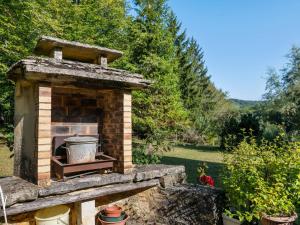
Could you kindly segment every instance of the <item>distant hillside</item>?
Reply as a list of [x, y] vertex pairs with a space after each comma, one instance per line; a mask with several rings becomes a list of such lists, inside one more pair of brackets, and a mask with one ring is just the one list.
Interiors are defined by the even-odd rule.
[[230, 101], [234, 103], [237, 107], [242, 108], [250, 108], [255, 106], [259, 104], [260, 103], [262, 103], [262, 101], [248, 100], [234, 99], [230, 99]]

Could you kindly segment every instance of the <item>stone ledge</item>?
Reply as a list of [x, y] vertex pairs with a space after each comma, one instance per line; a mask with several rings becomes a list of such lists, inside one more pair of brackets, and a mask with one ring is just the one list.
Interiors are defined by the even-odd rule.
[[[97, 174], [86, 176], [82, 178], [77, 178], [73, 179], [63, 182], [57, 182], [53, 181], [50, 186], [46, 187], [39, 187], [29, 182], [17, 177], [9, 177], [0, 179], [0, 184], [2, 187], [5, 195], [8, 196], [7, 207], [9, 207], [17, 203], [35, 200], [41, 198], [49, 196], [58, 195], [63, 196], [61, 195], [80, 190], [99, 187], [105, 187], [108, 185], [130, 183], [135, 182], [139, 182], [156, 179], [167, 176], [172, 175], [178, 175], [178, 177], [185, 177], [185, 170], [184, 166], [178, 166], [158, 164], [159, 165], [150, 165], [136, 166], [130, 174], [124, 174], [114, 173], [101, 175]], [[163, 187], [166, 182], [164, 178], [162, 180]], [[172, 182], [174, 183], [174, 179], [172, 179]], [[182, 183], [179, 180], [178, 183]]]
[[[22, 202], [34, 200], [38, 198], [38, 187], [35, 185], [18, 177], [12, 176], [14, 177], [10, 177], [2, 178], [0, 180], [0, 185], [2, 188], [4, 195], [7, 196], [6, 206], [10, 206], [18, 202]], [[1, 200], [0, 202], [0, 206], [2, 206]]]
[[[119, 184], [111, 185], [103, 187], [93, 188], [73, 192], [63, 195], [40, 198], [36, 199], [35, 201], [17, 204], [6, 209], [6, 212], [8, 216], [34, 211], [39, 209], [46, 208], [58, 205], [71, 203], [83, 201], [97, 198], [113, 194], [140, 189], [148, 188], [159, 185], [159, 181], [157, 180], [153, 180], [136, 183], [124, 184]], [[0, 218], [4, 216], [2, 210], [0, 213]]]
[[92, 175], [80, 178], [77, 178], [73, 179], [63, 182], [52, 182], [50, 186], [49, 187], [39, 188], [38, 193], [39, 196], [42, 197], [53, 195], [64, 194], [72, 191], [84, 189], [89, 188], [102, 186], [121, 183], [128, 183], [132, 181], [134, 176], [133, 174], [129, 174], [125, 175], [116, 173], [110, 173], [112, 174], [96, 175]]
[[185, 167], [180, 165], [180, 166], [169, 165], [159, 164], [154, 164], [150, 165], [136, 166], [133, 172], [134, 173], [136, 174], [134, 180], [136, 182], [140, 181], [153, 179], [162, 177], [166, 175], [177, 174], [185, 173]]

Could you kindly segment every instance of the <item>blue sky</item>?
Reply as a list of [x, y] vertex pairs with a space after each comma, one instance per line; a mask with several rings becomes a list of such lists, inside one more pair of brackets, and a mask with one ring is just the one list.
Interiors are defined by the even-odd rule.
[[182, 27], [186, 29], [188, 36], [193, 36], [204, 50], [206, 64], [214, 82], [218, 88], [228, 92], [229, 97], [250, 100], [258, 100], [264, 92], [266, 71], [270, 67], [281, 68], [286, 62], [285, 56], [293, 44], [300, 46], [300, 0], [169, 0], [168, 3], [182, 23]]

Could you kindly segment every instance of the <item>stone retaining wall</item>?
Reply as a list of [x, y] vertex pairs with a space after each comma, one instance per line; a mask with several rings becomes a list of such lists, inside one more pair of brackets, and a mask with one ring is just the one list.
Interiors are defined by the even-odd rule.
[[127, 223], [127, 225], [184, 225], [221, 225], [222, 223], [221, 215], [224, 204], [224, 194], [221, 190], [199, 185], [189, 185], [178, 185], [171, 187], [164, 188], [156, 187], [137, 193], [127, 193], [127, 195], [132, 195], [125, 198], [126, 194], [121, 195], [109, 196], [109, 198], [100, 198], [97, 202], [99, 212], [106, 204], [111, 203], [116, 199], [115, 203], [123, 207], [124, 210], [129, 214], [131, 219]]
[[[70, 225], [77, 225], [78, 214], [76, 204], [93, 201], [96, 206], [90, 209], [90, 219], [94, 216], [108, 204], [113, 203], [120, 205], [130, 216], [127, 225], [199, 225], [217, 225], [222, 224], [221, 215], [224, 204], [224, 194], [221, 190], [205, 186], [185, 184], [185, 174], [183, 166], [153, 165], [146, 166], [137, 166], [131, 174], [124, 175], [120, 174], [93, 175], [82, 178], [78, 178], [64, 182], [54, 182], [48, 187], [39, 187], [26, 181], [22, 180], [22, 187], [16, 184], [21, 182], [21, 179], [15, 177], [0, 179], [0, 185], [4, 187], [4, 191], [8, 198], [8, 204], [7, 213], [9, 216], [9, 225], [34, 225], [34, 215], [36, 210], [62, 204], [66, 204], [71, 208], [70, 221]], [[3, 220], [3, 215], [0, 210], [0, 225]], [[91, 225], [88, 223], [80, 223], [80, 225]]]

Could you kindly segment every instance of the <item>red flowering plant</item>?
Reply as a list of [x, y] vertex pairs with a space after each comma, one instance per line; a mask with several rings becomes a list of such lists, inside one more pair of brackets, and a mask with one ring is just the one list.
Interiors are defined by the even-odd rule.
[[203, 185], [208, 185], [212, 187], [216, 186], [215, 185], [213, 178], [210, 176], [206, 175], [206, 172], [208, 168], [207, 164], [203, 162], [199, 163], [199, 168], [198, 166], [197, 171], [199, 175], [198, 176], [198, 182]]

